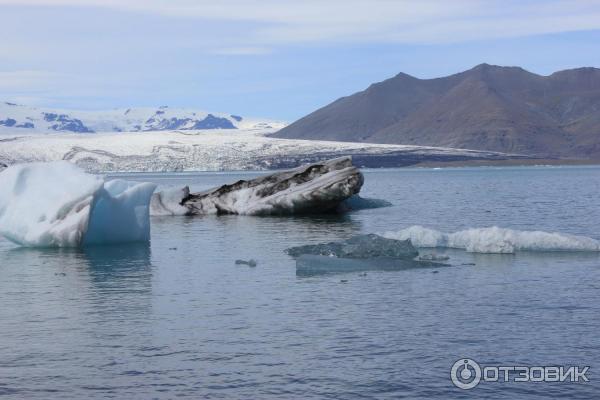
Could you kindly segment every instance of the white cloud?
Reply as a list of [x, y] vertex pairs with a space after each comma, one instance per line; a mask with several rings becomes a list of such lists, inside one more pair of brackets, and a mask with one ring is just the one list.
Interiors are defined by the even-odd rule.
[[231, 21], [246, 21], [255, 22], [244, 39], [245, 48], [258, 48], [274, 44], [322, 42], [381, 42], [430, 43], [453, 42], [477, 39], [512, 37], [581, 30], [600, 29], [600, 0], [549, 0], [545, 1], [489, 0], [422, 0], [418, 1], [402, 0], [289, 0], [115, 0], [0, 0], [0, 5], [100, 7], [132, 12], [156, 14], [171, 17]]
[[109, 76], [99, 76], [94, 74], [78, 73], [62, 73], [40, 70], [18, 70], [0, 71], [0, 101], [9, 101], [21, 104], [27, 104], [31, 105], [48, 103], [60, 99], [85, 99], [88, 103], [94, 99], [114, 95], [120, 91], [135, 90], [141, 85], [139, 81], [132, 82], [128, 77], [119, 77], [116, 73]]
[[49, 89], [53, 87], [56, 79], [59, 75], [47, 71], [31, 70], [18, 70], [16, 71], [0, 71], [0, 90], [7, 91], [16, 90], [27, 91], [31, 90], [38, 91], [42, 88]]

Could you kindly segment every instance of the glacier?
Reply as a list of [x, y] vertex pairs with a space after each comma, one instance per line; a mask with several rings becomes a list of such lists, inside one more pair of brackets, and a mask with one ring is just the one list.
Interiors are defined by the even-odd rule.
[[0, 172], [0, 235], [22, 246], [37, 247], [73, 247], [93, 245], [132, 242], [148, 242], [150, 237], [149, 203], [156, 186], [150, 183], [140, 183], [117, 180], [106, 182], [104, 177], [89, 175], [71, 163], [62, 161], [49, 163], [30, 163], [11, 166]]
[[335, 210], [341, 202], [360, 192], [364, 179], [357, 167], [353, 166], [351, 157], [342, 157], [335, 159], [303, 166], [295, 169], [270, 174], [249, 180], [243, 180], [198, 193], [190, 193], [189, 188], [167, 190], [155, 194], [151, 202], [151, 215], [195, 215], [218, 214], [261, 215], [284, 215], [327, 212]]
[[525, 231], [494, 227], [466, 229], [452, 233], [446, 233], [433, 229], [417, 226], [412, 226], [403, 230], [386, 232], [382, 235], [388, 238], [400, 240], [410, 240], [418, 248], [451, 248], [460, 249], [475, 253], [514, 253], [520, 251], [588, 251], [593, 252], [600, 251], [600, 241], [589, 237], [540, 231]]
[[88, 172], [98, 173], [121, 172], [168, 172], [191, 171], [264, 170], [285, 169], [347, 155], [352, 156], [355, 164], [361, 167], [394, 167], [412, 165], [427, 161], [498, 160], [524, 158], [514, 155], [482, 151], [420, 146], [282, 139], [270, 137], [277, 129], [240, 129], [234, 130], [183, 130], [82, 134], [70, 133], [35, 135], [27, 135], [23, 132], [0, 136], [0, 163], [10, 165], [26, 162], [44, 162], [64, 160], [74, 163]]

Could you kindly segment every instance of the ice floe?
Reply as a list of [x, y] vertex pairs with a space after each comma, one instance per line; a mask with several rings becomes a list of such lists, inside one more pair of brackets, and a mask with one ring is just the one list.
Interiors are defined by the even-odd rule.
[[518, 251], [600, 251], [600, 241], [589, 237], [539, 231], [524, 231], [495, 227], [466, 229], [452, 233], [445, 233], [440, 231], [419, 226], [413, 226], [399, 231], [383, 233], [384, 237], [402, 240], [410, 239], [416, 247], [425, 248], [450, 248], [463, 249], [469, 252], [480, 253], [514, 253]]
[[387, 257], [401, 259], [414, 259], [419, 254], [416, 248], [411, 244], [410, 240], [399, 240], [386, 238], [375, 234], [367, 234], [354, 236], [349, 239], [342, 241], [300, 246], [290, 248], [286, 250], [288, 254], [295, 257], [308, 254], [344, 258], [355, 258], [359, 259], [379, 257]]
[[435, 267], [443, 267], [448, 265], [431, 261], [415, 260], [419, 253], [409, 240], [400, 240], [390, 239], [374, 234], [367, 234], [355, 236], [343, 241], [293, 247], [286, 250], [289, 255], [296, 258], [296, 273], [301, 276], [306, 275], [355, 272], [373, 270], [395, 271], [414, 268]]

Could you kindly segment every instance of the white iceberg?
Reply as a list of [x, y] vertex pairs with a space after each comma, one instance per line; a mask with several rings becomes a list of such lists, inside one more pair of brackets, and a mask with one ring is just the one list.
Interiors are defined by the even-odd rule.
[[154, 193], [151, 200], [150, 207], [150, 212], [152, 216], [176, 216], [187, 215], [191, 212], [188, 208], [182, 205], [183, 200], [189, 196], [190, 192], [189, 187], [186, 186], [182, 189], [175, 188], [177, 189], [170, 188]]
[[450, 233], [446, 233], [420, 226], [413, 226], [396, 232], [387, 232], [382, 235], [385, 237], [400, 240], [410, 239], [413, 245], [422, 248], [450, 248], [463, 249], [469, 252], [480, 253], [514, 253], [518, 251], [600, 251], [600, 241], [589, 237], [539, 231], [523, 231], [496, 227], [480, 228], [474, 228]]
[[101, 177], [87, 174], [74, 165], [66, 162], [23, 164], [12, 166], [0, 172], [0, 235], [20, 245], [35, 247], [72, 247], [88, 245], [148, 241], [150, 237], [149, 203], [156, 186], [150, 183], [137, 183], [118, 180], [107, 182]]

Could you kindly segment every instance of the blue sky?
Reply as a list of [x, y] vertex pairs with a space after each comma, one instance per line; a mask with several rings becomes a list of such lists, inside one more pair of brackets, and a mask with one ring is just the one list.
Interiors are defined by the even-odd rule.
[[300, 117], [329, 102], [402, 72], [423, 78], [438, 77], [461, 71], [483, 62], [502, 65], [519, 65], [535, 73], [546, 74], [563, 69], [584, 66], [600, 67], [600, 1], [590, 0], [502, 1], [456, 0], [452, 1], [354, 0], [261, 0], [0, 0], [0, 99], [26, 104], [83, 109], [106, 109], [118, 107], [167, 105], [289, 120]]

